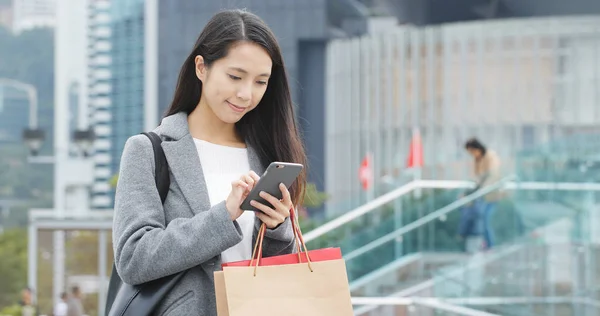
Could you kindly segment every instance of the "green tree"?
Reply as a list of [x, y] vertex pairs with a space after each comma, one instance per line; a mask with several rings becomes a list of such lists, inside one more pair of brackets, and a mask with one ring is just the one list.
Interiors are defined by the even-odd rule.
[[[67, 259], [67, 265], [68, 273], [72, 275], [94, 275], [98, 273], [98, 267], [99, 233], [96, 231], [79, 231], [77, 235], [69, 238], [66, 243], [68, 251], [66, 261]], [[107, 236], [107, 256], [106, 264], [107, 268], [106, 272], [109, 276], [111, 274], [113, 262], [112, 239], [110, 232]]]
[[26, 278], [27, 270], [27, 234], [25, 229], [12, 229], [0, 234], [0, 299], [0, 309], [16, 304], [20, 299], [20, 291], [27, 286]]
[[13, 305], [12, 305], [0, 310], [0, 315], [5, 316], [22, 316], [22, 309], [20, 305], [16, 304], [15, 304]]
[[311, 208], [320, 207], [330, 196], [326, 193], [322, 192], [317, 189], [316, 184], [312, 183], [307, 183], [304, 196], [304, 207]]

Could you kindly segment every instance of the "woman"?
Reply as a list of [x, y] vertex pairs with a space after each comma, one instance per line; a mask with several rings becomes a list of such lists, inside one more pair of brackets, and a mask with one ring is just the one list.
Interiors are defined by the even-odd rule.
[[[469, 193], [472, 193], [482, 188], [490, 185], [500, 180], [500, 160], [496, 152], [488, 148], [476, 138], [470, 138], [465, 144], [465, 148], [474, 160], [474, 173], [476, 177], [476, 187]], [[494, 245], [494, 234], [491, 225], [491, 219], [496, 207], [497, 202], [502, 198], [501, 193], [496, 190], [487, 194], [477, 203], [479, 210], [479, 214], [483, 214], [483, 235], [486, 249], [491, 249]]]
[[160, 126], [153, 131], [163, 138], [162, 146], [170, 168], [171, 184], [164, 206], [155, 187], [153, 150], [150, 140], [144, 135], [133, 136], [125, 144], [116, 194], [113, 240], [117, 271], [125, 283], [136, 285], [187, 270], [185, 277], [166, 297], [156, 311], [156, 315], [216, 315], [213, 273], [225, 262], [250, 259], [253, 243], [262, 222], [268, 227], [263, 247], [264, 257], [294, 252], [293, 235], [289, 218], [291, 207], [299, 204], [305, 184], [305, 171], [288, 191], [284, 185], [280, 187], [284, 197], [281, 201], [268, 194], [264, 196], [274, 207], [254, 203], [262, 212], [246, 212], [240, 209], [240, 205], [268, 164], [274, 161], [305, 163], [306, 158], [296, 125], [285, 69], [280, 49], [273, 33], [260, 18], [248, 12], [235, 10], [218, 13], [209, 21], [182, 67], [173, 101]]

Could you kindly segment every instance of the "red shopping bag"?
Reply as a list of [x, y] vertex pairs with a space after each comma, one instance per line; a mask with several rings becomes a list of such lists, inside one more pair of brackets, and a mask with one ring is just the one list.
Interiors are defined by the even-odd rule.
[[251, 260], [223, 264], [223, 271], [218, 271], [214, 273], [216, 299], [218, 316], [250, 316], [255, 315], [266, 316], [295, 315], [328, 316], [333, 315], [340, 316], [353, 315], [350, 293], [345, 264], [339, 248], [328, 248], [309, 251], [307, 249], [293, 211], [290, 215], [294, 237], [299, 253], [262, 258], [262, 245], [266, 228], [265, 224], [261, 225], [253, 252]]
[[[307, 263], [307, 257], [312, 262], [316, 262], [342, 259], [341, 248], [326, 248], [308, 251], [308, 257], [306, 255], [306, 253], [301, 251], [302, 249], [301, 245], [304, 241], [299, 227], [295, 219], [295, 210], [290, 210], [290, 219], [292, 223], [292, 229], [294, 229], [294, 234], [299, 253], [295, 254], [289, 254], [277, 256], [262, 258], [262, 251], [260, 255], [261, 257], [258, 263], [259, 266], [267, 266], [291, 264], [303, 263]], [[246, 267], [251, 266], [253, 260], [245, 260], [233, 262], [223, 263], [221, 267]], [[257, 245], [260, 239], [257, 236]], [[259, 237], [261, 233], [261, 230], [259, 230]], [[255, 254], [253, 252], [253, 259]], [[255, 246], [255, 252], [257, 247]]]
[[[307, 263], [307, 258], [305, 252], [300, 252], [300, 259], [297, 254], [289, 254], [271, 257], [261, 258], [258, 266], [268, 266], [303, 263]], [[308, 256], [312, 262], [316, 262], [342, 259], [342, 256], [340, 248], [325, 248], [323, 249], [312, 250], [308, 251]], [[222, 264], [222, 268], [229, 267], [249, 267], [252, 260], [245, 260], [243, 261], [231, 262]]]

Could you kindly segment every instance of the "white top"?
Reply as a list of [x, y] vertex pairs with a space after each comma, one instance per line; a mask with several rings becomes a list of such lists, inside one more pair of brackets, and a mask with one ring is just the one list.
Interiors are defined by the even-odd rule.
[[[227, 199], [231, 189], [231, 183], [250, 171], [247, 149], [219, 145], [198, 139], [194, 139], [202, 167], [211, 206], [213, 206]], [[252, 253], [252, 239], [254, 228], [255, 216], [254, 212], [245, 212], [236, 220], [242, 229], [243, 238], [241, 242], [221, 253], [221, 259], [223, 263], [245, 260], [250, 260]]]
[[67, 316], [68, 306], [66, 302], [62, 301], [60, 301], [55, 307], [54, 312], [54, 316]]

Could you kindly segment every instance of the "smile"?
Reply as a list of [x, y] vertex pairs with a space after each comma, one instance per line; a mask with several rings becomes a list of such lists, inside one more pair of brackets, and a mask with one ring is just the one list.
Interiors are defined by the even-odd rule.
[[225, 102], [230, 106], [230, 108], [236, 112], [240, 113], [245, 111], [246, 109], [246, 107], [240, 107], [233, 104], [228, 101]]

